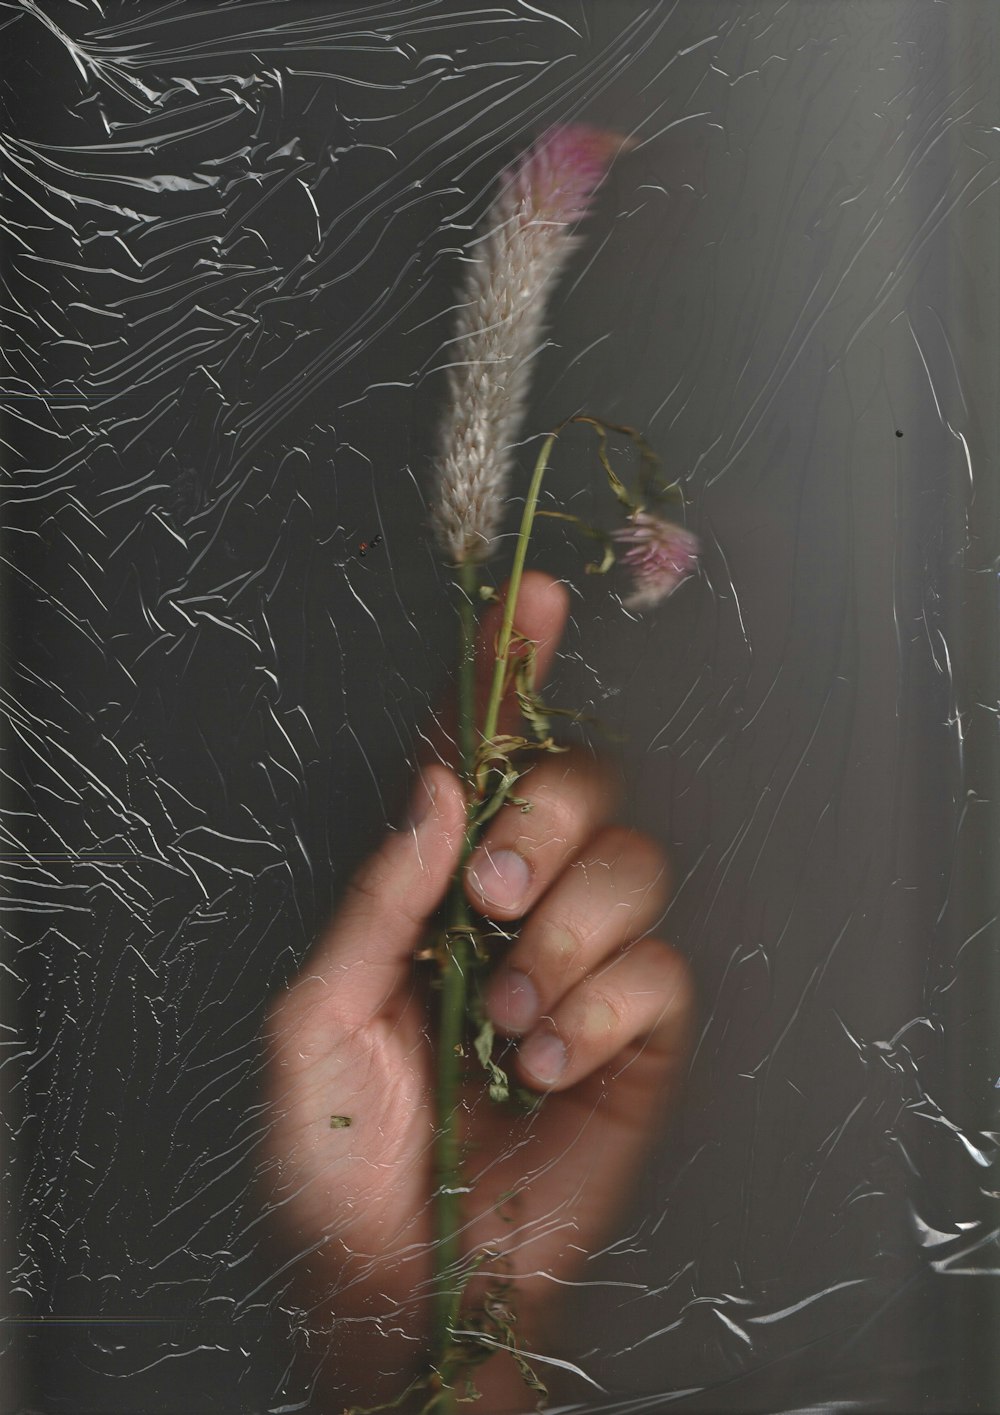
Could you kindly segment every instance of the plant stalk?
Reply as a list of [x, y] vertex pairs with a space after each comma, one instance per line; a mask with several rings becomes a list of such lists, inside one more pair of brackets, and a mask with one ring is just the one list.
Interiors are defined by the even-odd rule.
[[[453, 1338], [459, 1315], [465, 1278], [461, 1269], [460, 1190], [462, 1186], [462, 1147], [460, 1095], [473, 921], [464, 890], [465, 867], [477, 842], [475, 763], [478, 742], [475, 719], [475, 650], [478, 571], [475, 563], [467, 561], [460, 566], [460, 637], [458, 683], [458, 735], [462, 777], [468, 790], [469, 817], [459, 863], [449, 892], [448, 935], [441, 972], [441, 1000], [437, 1062], [437, 1103], [438, 1129], [435, 1148], [434, 1353], [440, 1387], [428, 1408], [441, 1415], [455, 1415], [457, 1394], [452, 1385], [463, 1364]], [[542, 480], [555, 438], [552, 433], [542, 445], [527, 493], [497, 646], [496, 661], [481, 739], [487, 741], [495, 737], [507, 674], [516, 608]]]
[[505, 604], [489, 701], [483, 728], [483, 737], [487, 742], [495, 736], [508, 667], [513, 625], [523, 572], [542, 481], [557, 433], [552, 433], [545, 439], [538, 456], [525, 502]]
[[[453, 1336], [462, 1294], [459, 1192], [462, 1177], [459, 1097], [470, 956], [469, 930], [473, 924], [464, 892], [464, 870], [476, 842], [469, 824], [450, 892], [447, 912], [449, 933], [441, 973], [441, 999], [437, 1061], [437, 1104], [438, 1126], [435, 1148], [434, 1350], [436, 1367], [443, 1385], [433, 1407], [443, 1415], [454, 1415], [454, 1395], [449, 1389], [454, 1363]], [[460, 631], [458, 677], [458, 737], [461, 775], [469, 795], [471, 818], [476, 740], [475, 707], [475, 661], [477, 566], [468, 560], [460, 566]]]

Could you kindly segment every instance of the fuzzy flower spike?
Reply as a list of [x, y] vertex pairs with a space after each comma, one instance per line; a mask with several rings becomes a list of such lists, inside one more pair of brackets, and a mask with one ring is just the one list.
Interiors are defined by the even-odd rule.
[[578, 242], [571, 229], [586, 214], [614, 156], [629, 145], [621, 136], [579, 124], [553, 127], [501, 178], [499, 192], [469, 253], [469, 274], [462, 290], [448, 376], [448, 397], [439, 435], [433, 523], [441, 547], [452, 563], [484, 560], [491, 552], [504, 510], [513, 449], [527, 399], [531, 362], [542, 342], [547, 297]]

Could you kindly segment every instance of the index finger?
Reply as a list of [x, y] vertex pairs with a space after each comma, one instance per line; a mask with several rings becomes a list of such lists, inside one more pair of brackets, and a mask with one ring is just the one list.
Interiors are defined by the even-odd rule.
[[[541, 686], [548, 675], [568, 620], [570, 601], [565, 585], [540, 571], [526, 571], [522, 579], [514, 621], [515, 638], [511, 650], [511, 658], [523, 657], [525, 650], [520, 640], [530, 640], [535, 646], [535, 686]], [[496, 643], [501, 627], [507, 586], [505, 584], [498, 603], [491, 604], [478, 629], [476, 653], [476, 718], [477, 740], [485, 718], [496, 659]], [[453, 697], [429, 737], [433, 754], [453, 767], [457, 763], [456, 734], [457, 715]], [[514, 689], [509, 687], [502, 702], [497, 731], [502, 734], [516, 733], [521, 720], [521, 712]]]
[[[524, 574], [514, 617], [514, 637], [510, 651], [511, 660], [525, 657], [525, 639], [534, 645], [535, 686], [540, 687], [547, 677], [568, 619], [569, 595], [564, 584], [541, 572], [535, 571]], [[483, 622], [477, 646], [477, 726], [482, 725], [493, 680], [497, 643], [501, 626], [507, 586], [505, 586], [498, 604], [492, 605]], [[515, 731], [522, 716], [514, 688], [510, 686], [501, 704], [498, 733], [510, 733]]]

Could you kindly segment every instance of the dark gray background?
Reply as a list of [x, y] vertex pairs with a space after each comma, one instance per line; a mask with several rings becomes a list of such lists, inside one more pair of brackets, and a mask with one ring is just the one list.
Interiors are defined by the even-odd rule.
[[[259, 1018], [333, 906], [348, 873], [400, 807], [427, 715], [451, 677], [454, 598], [426, 528], [427, 467], [458, 261], [500, 169], [552, 121], [585, 120], [632, 134], [639, 146], [616, 166], [556, 300], [525, 436], [581, 408], [642, 427], [686, 491], [690, 521], [705, 543], [703, 571], [657, 617], [633, 622], [554, 522], [538, 537], [533, 560], [572, 582], [575, 608], [553, 695], [628, 734], [619, 754], [633, 821], [672, 846], [680, 885], [665, 928], [694, 962], [702, 1025], [683, 1113], [659, 1143], [621, 1237], [580, 1292], [567, 1350], [609, 1393], [579, 1407], [596, 1410], [1000, 1410], [995, 1334], [998, 1251], [996, 964], [998, 177], [997, 6], [972, 0], [632, 3], [41, 3], [0, 4], [5, 114], [4, 655], [7, 898], [5, 1156], [8, 1375], [4, 1409], [55, 1412], [304, 1411], [316, 1360], [261, 1235], [251, 1176], [261, 1130]], [[601, 476], [585, 440], [555, 463], [549, 494], [585, 515]]]

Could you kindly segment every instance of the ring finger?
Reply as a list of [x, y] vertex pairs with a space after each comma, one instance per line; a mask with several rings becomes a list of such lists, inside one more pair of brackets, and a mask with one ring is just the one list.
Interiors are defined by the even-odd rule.
[[555, 1007], [563, 996], [625, 945], [644, 934], [657, 921], [669, 897], [669, 871], [666, 858], [651, 839], [620, 827], [606, 827], [593, 838], [588, 847], [565, 871], [525, 923], [514, 947], [491, 981], [486, 995], [487, 1009], [496, 1027], [509, 1035], [524, 1034]]

